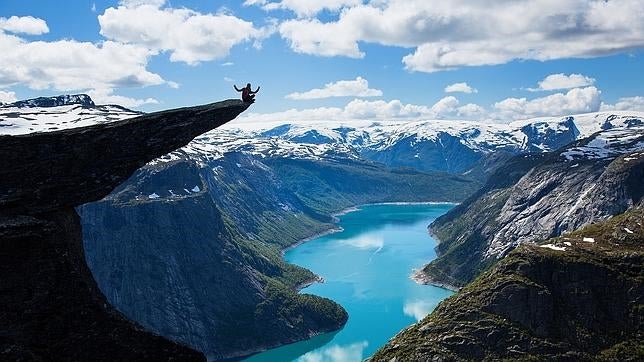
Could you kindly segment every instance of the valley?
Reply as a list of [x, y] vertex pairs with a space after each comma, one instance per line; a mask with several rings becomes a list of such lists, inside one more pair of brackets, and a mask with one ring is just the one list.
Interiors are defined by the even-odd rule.
[[439, 288], [420, 285], [409, 278], [409, 270], [435, 257], [434, 242], [427, 234], [426, 225], [453, 206], [449, 204], [382, 204], [361, 206], [339, 217], [338, 225], [342, 231], [311, 240], [285, 253], [285, 258], [288, 262], [305, 267], [323, 277], [323, 282], [311, 285], [302, 291], [334, 300], [343, 306], [349, 314], [349, 321], [340, 331], [329, 334], [327, 340], [311, 340], [292, 344], [252, 356], [244, 361], [253, 362], [263, 362], [319, 359], [325, 361], [342, 359], [347, 362], [358, 362], [369, 356], [388, 341], [398, 331], [420, 320], [452, 292]]
[[[409, 278], [413, 268], [415, 281], [459, 289], [512, 253], [520, 244], [538, 242], [641, 206], [642, 114], [614, 112], [521, 121], [505, 124], [486, 124], [459, 121], [393, 122], [343, 122], [259, 124], [234, 122], [196, 138], [187, 145], [151, 161], [141, 167], [103, 199], [78, 206], [86, 261], [102, 293], [122, 314], [151, 331], [202, 352], [209, 360], [236, 359], [277, 347], [250, 358], [255, 361], [277, 356], [324, 356], [341, 347], [352, 346], [360, 350], [360, 358], [366, 358], [402, 328], [419, 319], [451, 292], [430, 286], [417, 285]], [[416, 298], [415, 306], [374, 304], [361, 305], [326, 275], [347, 261], [317, 264], [304, 250], [345, 238], [346, 232], [322, 236], [290, 250], [303, 240], [332, 231], [363, 211], [335, 217], [336, 212], [359, 205], [394, 202], [461, 203], [456, 206], [367, 206], [363, 210], [380, 210], [359, 223], [385, 229], [397, 215], [385, 209], [428, 208], [415, 223], [417, 241], [404, 247], [414, 257], [403, 263], [395, 263], [364, 272], [369, 283], [386, 279], [370, 274], [387, 269], [388, 284], [406, 288], [396, 296]], [[0, 129], [12, 135], [30, 135], [39, 117], [61, 121], [36, 130], [41, 134], [95, 124], [103, 128], [138, 115], [120, 106], [96, 106], [89, 97], [81, 95], [2, 106], [0, 110]], [[354, 322], [366, 310], [376, 314], [376, 306], [399, 313], [380, 329], [366, 331]], [[362, 245], [357, 252], [387, 255], [385, 246]], [[438, 238], [437, 259], [424, 227], [431, 222], [430, 233]], [[372, 340], [346, 337], [379, 332]], [[406, 238], [398, 235], [390, 246]], [[320, 275], [329, 281], [318, 285]]]

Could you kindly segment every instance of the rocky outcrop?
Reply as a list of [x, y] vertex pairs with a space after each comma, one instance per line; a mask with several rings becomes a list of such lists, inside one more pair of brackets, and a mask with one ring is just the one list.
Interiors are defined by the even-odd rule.
[[37, 133], [15, 136], [0, 136], [0, 235], [2, 246], [0, 253], [0, 266], [3, 277], [0, 281], [0, 297], [3, 307], [0, 311], [0, 355], [2, 359], [51, 360], [201, 360], [205, 358], [200, 353], [150, 333], [126, 319], [108, 304], [96, 285], [85, 261], [80, 220], [73, 207], [101, 199], [130, 176], [137, 169], [151, 160], [183, 146], [196, 136], [230, 121], [249, 106], [235, 99], [208, 105], [170, 110], [114, 122], [44, 133]]
[[98, 200], [110, 193], [114, 188], [124, 181], [137, 169], [154, 159], [185, 145], [197, 136], [230, 121], [247, 108], [248, 104], [235, 100], [229, 100], [208, 105], [162, 111], [120, 121], [58, 131], [14, 136], [0, 136], [0, 177], [3, 181], [0, 191], [0, 215], [41, 213]]
[[585, 361], [589, 360], [640, 361], [644, 359], [644, 281], [644, 210], [632, 209], [626, 213], [538, 245], [523, 244], [487, 272], [453, 296], [445, 300], [426, 318], [398, 334], [372, 357], [371, 361], [533, 360]]
[[439, 257], [426, 266], [416, 275], [417, 279], [430, 283], [448, 284], [458, 287], [465, 285], [521, 243], [541, 240], [574, 230], [590, 223], [604, 220], [641, 203], [644, 190], [644, 133], [642, 128], [603, 131], [552, 153], [518, 156], [496, 171], [481, 190], [463, 203], [435, 221], [430, 227], [441, 243], [437, 246]]

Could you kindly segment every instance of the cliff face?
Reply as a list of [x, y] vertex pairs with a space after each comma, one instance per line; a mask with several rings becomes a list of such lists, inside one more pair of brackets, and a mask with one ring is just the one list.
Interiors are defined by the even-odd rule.
[[644, 301], [644, 223], [644, 210], [633, 209], [621, 215], [537, 245], [523, 244], [487, 272], [453, 296], [442, 302], [431, 315], [397, 335], [372, 357], [372, 361], [471, 360], [593, 360], [638, 361], [644, 359], [644, 313], [641, 306]]
[[[207, 105], [159, 112], [115, 122], [49, 132], [0, 137], [0, 233], [1, 241], [0, 266], [3, 277], [0, 281], [0, 297], [3, 307], [0, 313], [0, 323], [4, 332], [0, 338], [0, 355], [3, 359], [68, 360], [202, 360], [204, 355], [150, 333], [126, 319], [108, 304], [96, 285], [85, 261], [80, 220], [73, 207], [102, 198], [125, 180], [137, 169], [151, 160], [183, 146], [196, 136], [230, 121], [249, 106], [236, 99]], [[81, 107], [94, 107], [87, 102]]]
[[411, 170], [393, 171], [381, 165], [350, 160], [266, 158], [243, 152], [228, 152], [221, 155], [188, 153], [200, 143], [194, 141], [190, 146], [145, 166], [101, 201], [80, 207], [88, 263], [101, 289], [110, 301], [129, 318], [160, 334], [194, 347], [214, 360], [244, 355], [304, 339], [316, 334], [339, 329], [346, 321], [347, 315], [339, 305], [327, 299], [297, 292], [300, 286], [316, 279], [310, 271], [285, 263], [281, 256], [280, 250], [302, 239], [332, 228], [330, 213], [353, 205], [370, 202], [427, 200], [444, 201], [461, 200], [479, 185], [462, 177], [445, 174], [427, 174]]
[[85, 205], [80, 208], [89, 265], [101, 288], [112, 303], [127, 316], [155, 332], [186, 344], [206, 354], [209, 359], [230, 358], [301, 340], [317, 334], [339, 329], [347, 320], [346, 312], [337, 304], [325, 298], [298, 294], [298, 286], [316, 279], [311, 272], [283, 262], [278, 248], [267, 243], [292, 242], [316, 230], [322, 231], [330, 225], [318, 222], [303, 212], [301, 203], [272, 180], [275, 174], [242, 156], [232, 155], [230, 161], [217, 163], [220, 168], [234, 169], [230, 174], [213, 174], [211, 166], [202, 168], [185, 160], [164, 164], [147, 166], [139, 171], [122, 187], [100, 202]]
[[590, 223], [604, 220], [641, 203], [644, 192], [644, 185], [641, 181], [644, 177], [644, 128], [604, 130], [603, 131], [549, 154], [517, 156], [499, 169], [488, 181], [483, 188], [469, 199], [430, 225], [431, 230], [440, 240], [438, 247], [439, 257], [417, 274], [418, 278], [427, 282], [445, 283], [456, 286], [464, 285], [521, 243], [541, 240], [568, 232]]

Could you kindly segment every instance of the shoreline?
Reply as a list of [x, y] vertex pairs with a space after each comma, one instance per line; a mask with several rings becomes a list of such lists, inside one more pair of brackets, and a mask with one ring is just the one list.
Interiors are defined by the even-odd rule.
[[[301, 239], [292, 244], [281, 249], [281, 255], [283, 259], [286, 252], [316, 238], [335, 233], [344, 231], [344, 229], [337, 224], [340, 220], [338, 217], [352, 212], [359, 211], [362, 206], [381, 205], [456, 205], [459, 203], [451, 202], [382, 202], [378, 203], [369, 203], [351, 206], [330, 214], [332, 222], [328, 229], [315, 233], [307, 237]], [[310, 339], [323, 334], [336, 332], [333, 330], [331, 331], [311, 331], [307, 337], [302, 339], [291, 341], [273, 346], [263, 346], [253, 350], [247, 350], [232, 356], [228, 356], [224, 361], [239, 361], [244, 358], [276, 348]], [[312, 278], [293, 287], [294, 290], [299, 293], [304, 289], [316, 283], [324, 283], [325, 279], [319, 275], [314, 273]], [[447, 284], [444, 285], [435, 283], [421, 283], [420, 280], [414, 279], [412, 273], [412, 279], [421, 284], [431, 284], [437, 287], [452, 291], [458, 291], [458, 288]], [[413, 269], [414, 274], [418, 271]]]
[[436, 281], [429, 276], [422, 272], [422, 269], [413, 269], [412, 274], [408, 277], [418, 284], [425, 285], [429, 285], [433, 286], [452, 291], [453, 292], [458, 292], [463, 287], [457, 287], [448, 283]]
[[[451, 284], [444, 282], [440, 282], [435, 280], [425, 273], [423, 273], [424, 267], [432, 262], [430, 261], [419, 269], [412, 269], [412, 274], [410, 274], [409, 278], [418, 284], [425, 285], [430, 285], [441, 288], [449, 290], [454, 292], [458, 292], [463, 287], [457, 287]], [[432, 229], [431, 224], [427, 227], [428, 235], [436, 241], [436, 247], [433, 248], [436, 252], [436, 256], [435, 260], [440, 256], [437, 249], [439, 244], [441, 243], [440, 239], [436, 236]]]
[[[359, 211], [362, 206], [385, 205], [458, 205], [458, 202], [430, 201], [420, 201], [418, 202], [381, 202], [361, 204], [347, 207], [336, 212], [331, 213], [332, 223], [336, 224], [340, 221], [338, 217], [352, 212]], [[314, 239], [339, 232], [345, 231], [341, 226], [331, 226], [327, 229], [299, 240], [292, 244], [281, 249], [281, 255], [283, 259], [286, 252]], [[409, 278], [419, 284], [426, 285], [432, 285], [441, 288], [453, 291], [457, 291], [461, 288], [445, 283], [437, 282], [430, 279], [426, 276], [420, 275], [422, 269], [412, 269], [412, 273]], [[324, 283], [324, 278], [317, 274], [313, 273], [314, 277], [310, 280], [299, 284], [294, 289], [300, 293], [303, 289], [316, 283]], [[428, 224], [427, 228], [429, 236], [435, 240], [438, 246], [440, 240], [434, 236]]]
[[280, 252], [283, 259], [286, 252], [314, 239], [327, 235], [343, 231], [344, 229], [338, 226], [332, 226], [325, 230], [316, 233], [308, 237], [306, 237], [297, 241], [292, 244], [282, 248]]

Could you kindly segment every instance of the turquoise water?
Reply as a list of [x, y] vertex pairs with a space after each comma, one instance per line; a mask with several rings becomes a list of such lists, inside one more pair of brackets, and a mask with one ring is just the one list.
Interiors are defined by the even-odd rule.
[[419, 285], [409, 278], [412, 269], [420, 267], [435, 257], [435, 242], [428, 234], [426, 225], [449, 210], [453, 205], [435, 204], [412, 204], [408, 205], [368, 205], [341, 216], [339, 225], [345, 230], [309, 241], [287, 252], [284, 257], [289, 262], [306, 267], [325, 279], [325, 283], [312, 285], [302, 292], [327, 297], [341, 304], [348, 311], [349, 319], [345, 327], [337, 332], [318, 336], [309, 340], [280, 347], [252, 356], [245, 361], [265, 361], [275, 362], [286, 361], [325, 361], [344, 362], [361, 361], [372, 354], [403, 328], [422, 318], [436, 307], [438, 303], [450, 295], [450, 291], [435, 287]]

